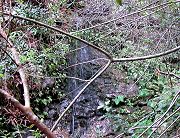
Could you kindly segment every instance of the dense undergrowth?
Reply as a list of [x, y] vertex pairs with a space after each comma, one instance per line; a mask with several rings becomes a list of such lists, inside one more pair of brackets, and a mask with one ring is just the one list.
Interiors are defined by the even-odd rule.
[[[168, 130], [165, 137], [171, 137], [177, 134], [179, 127], [178, 121], [173, 123], [179, 116], [176, 112], [179, 107], [179, 98], [173, 106], [172, 101], [179, 90], [180, 85], [178, 76], [180, 75], [179, 66], [179, 51], [164, 58], [154, 59], [143, 61], [123, 63], [114, 64], [113, 68], [120, 70], [126, 74], [125, 82], [127, 83], [132, 82], [139, 87], [138, 95], [131, 97], [127, 97], [120, 95], [113, 98], [106, 98], [103, 105], [100, 105], [99, 109], [101, 109], [105, 118], [110, 118], [112, 121], [112, 128], [116, 134], [122, 134], [124, 138], [130, 136], [135, 138], [141, 133], [158, 118], [167, 111], [167, 110], [172, 104], [171, 110], [164, 116], [169, 117], [152, 135], [153, 138], [159, 135], [172, 123], [174, 124]], [[74, 41], [69, 38], [45, 28], [39, 27], [29, 22], [17, 19], [13, 19], [12, 22], [13, 27], [8, 30], [10, 38], [20, 53], [21, 62], [26, 69], [31, 96], [32, 108], [37, 115], [43, 120], [47, 116], [47, 112], [42, 112], [42, 109], [53, 103], [58, 102], [67, 97], [64, 92], [67, 86], [67, 73], [65, 69], [68, 65], [68, 53], [72, 52], [71, 45], [67, 42]], [[116, 57], [121, 58], [142, 55], [147, 55], [150, 53], [156, 53], [156, 49], [152, 47], [159, 41], [153, 41], [155, 35], [147, 32], [163, 30], [169, 25], [173, 24], [177, 19], [178, 18], [177, 14], [178, 4], [170, 7], [172, 11], [172, 16], [159, 11], [155, 12], [155, 18], [162, 23], [158, 29], [153, 30], [146, 28], [148, 39], [143, 37], [135, 36], [131, 31], [127, 31], [133, 24], [127, 27], [127, 29], [121, 31], [121, 33], [117, 32], [110, 33], [111, 37], [107, 37], [106, 34], [100, 32], [100, 30], [89, 30], [82, 32], [78, 32], [74, 31], [73, 21], [71, 21], [72, 14], [80, 9], [83, 9], [85, 5], [82, 1], [75, 2], [60, 1], [57, 5], [52, 3], [45, 5], [37, 5], [22, 3], [19, 0], [12, 9], [19, 15], [35, 19], [60, 28], [67, 31], [72, 31], [72, 34], [76, 35], [105, 49]], [[32, 125], [28, 121], [8, 100], [3, 100], [0, 96], [0, 104], [2, 105], [0, 108], [0, 137], [4, 138], [13, 137], [19, 137], [20, 133], [26, 133], [26, 130], [33, 134], [36, 138], [41, 137], [40, 132]], [[20, 81], [19, 75], [16, 70], [16, 67], [7, 55], [3, 53], [1, 48], [0, 71], [0, 87], [3, 89], [6, 85], [6, 89], [19, 100], [23, 104], [22, 95], [22, 85]], [[146, 136], [150, 135], [156, 128], [157, 122], [153, 128], [148, 129]], [[164, 51], [167, 47], [163, 48], [163, 43], [160, 42], [159, 51]], [[172, 41], [168, 46], [173, 48], [176, 42]], [[145, 48], [151, 46], [152, 48], [147, 49]], [[117, 42], [122, 45], [117, 46]], [[169, 21], [174, 19], [173, 23]], [[62, 14], [66, 12], [66, 16]], [[99, 133], [99, 137], [103, 136]], [[178, 28], [175, 28], [177, 33]], [[172, 112], [175, 115], [171, 116]], [[129, 8], [134, 8], [129, 6]], [[61, 11], [59, 15], [59, 10]], [[105, 28], [106, 33], [107, 28]]]

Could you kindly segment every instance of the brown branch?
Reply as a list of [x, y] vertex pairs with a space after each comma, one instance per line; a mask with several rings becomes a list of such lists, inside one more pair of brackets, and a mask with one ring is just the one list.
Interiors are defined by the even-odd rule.
[[30, 107], [30, 103], [29, 90], [27, 81], [25, 73], [23, 69], [22, 63], [21, 65], [19, 58], [19, 55], [15, 48], [13, 47], [11, 47], [10, 50], [11, 51], [14, 58], [14, 59], [19, 66], [19, 70], [18, 71], [20, 75], [23, 86], [24, 94], [23, 93], [24, 97], [25, 105], [26, 107]]
[[134, 61], [145, 60], [159, 57], [167, 55], [175, 52], [179, 50], [180, 50], [180, 46], [177, 47], [169, 50], [168, 50], [164, 52], [152, 55], [144, 56], [140, 57], [126, 58], [121, 58], [117, 59], [115, 58], [111, 61], [114, 62], [123, 62]]
[[14, 59], [13, 60], [18, 66], [18, 71], [20, 75], [23, 86], [24, 92], [24, 96], [25, 106], [24, 106], [17, 100], [5, 91], [1, 89], [0, 88], [0, 93], [6, 98], [10, 100], [15, 106], [16, 107], [28, 118], [30, 122], [34, 124], [40, 130], [49, 138], [55, 138], [55, 135], [50, 131], [46, 125], [41, 122], [40, 121], [36, 115], [33, 112], [30, 107], [30, 101], [28, 85], [24, 70], [19, 58], [19, 54], [14, 47], [12, 43], [8, 38], [7, 35], [0, 25], [0, 35], [6, 40], [8, 44], [8, 48], [12, 53]]
[[[59, 29], [59, 28], [47, 25], [47, 24], [37, 21], [33, 19], [28, 18], [17, 15], [10, 14], [12, 15], [12, 17], [28, 21], [32, 22], [39, 25], [47, 28], [58, 32], [70, 37], [80, 41], [81, 42], [88, 45], [89, 46], [99, 51], [104, 54], [110, 59], [112, 59], [112, 57], [108, 52], [93, 44], [88, 42], [89, 41], [87, 41], [76, 36], [72, 35], [69, 33]], [[4, 12], [3, 14], [5, 15], [9, 15], [9, 13]]]
[[7, 92], [1, 89], [0, 90], [0, 94], [4, 97], [12, 102], [14, 106], [20, 110], [28, 119], [31, 123], [32, 123], [42, 132], [49, 138], [55, 138], [55, 136], [49, 129], [45, 124], [43, 124], [33, 112], [30, 108], [24, 106], [16, 99]]
[[171, 72], [165, 72], [158, 70], [158, 73], [165, 75], [169, 75], [173, 77], [177, 77], [175, 78], [180, 79], [180, 76], [177, 75]]
[[[43, 26], [52, 30], [56, 31], [65, 35], [73, 38], [80, 41], [81, 42], [82, 42], [104, 54], [111, 60], [113, 61], [111, 62], [122, 62], [131, 61], [144, 60], [158, 57], [166, 55], [174, 52], [179, 50], [180, 48], [180, 46], [176, 48], [163, 52], [158, 54], [146, 56], [141, 57], [129, 58], [122, 58], [118, 59], [114, 58], [113, 60], [112, 56], [108, 52], [97, 46], [91, 43], [90, 43], [87, 41], [76, 36], [72, 35], [69, 33], [59, 29], [60, 28], [53, 27], [41, 22], [37, 21], [33, 19], [28, 18], [16, 15], [11, 15], [15, 18], [17, 18], [28, 21], [35, 23], [41, 26]], [[169, 2], [165, 4], [166, 3], [162, 4], [165, 5], [169, 3], [173, 3], [173, 2]], [[4, 13], [2, 14], [9, 15], [8, 13]], [[157, 6], [156, 7], [156, 8], [160, 6], [161, 5]], [[178, 2], [177, 1], [175, 2], [174, 3]]]
[[27, 81], [24, 70], [23, 71], [23, 67], [20, 61], [19, 54], [14, 47], [12, 43], [8, 38], [6, 33], [2, 28], [0, 25], [0, 34], [7, 42], [9, 47], [8, 48], [12, 53], [14, 60], [13, 60], [16, 64], [16, 66], [17, 64], [19, 69], [18, 71], [20, 75], [23, 86], [24, 91], [24, 95], [25, 107], [29, 107], [30, 109], [30, 103], [29, 90]]
[[[101, 52], [107, 56], [111, 61], [112, 59], [112, 62], [122, 62], [131, 61], [144, 60], [158, 57], [166, 55], [174, 52], [179, 50], [180, 48], [180, 46], [176, 48], [163, 52], [158, 54], [146, 56], [141, 57], [129, 58], [122, 58], [118, 59], [114, 58], [114, 60], [111, 55], [106, 51], [93, 44], [92, 44], [87, 41], [76, 36], [72, 35], [69, 33], [59, 29], [55, 27], [50, 26], [44, 23], [37, 21], [33, 19], [28, 18], [16, 15], [11, 15], [15, 18], [17, 18], [32, 22], [45, 27], [58, 32], [70, 37], [71, 37], [84, 43], [85, 44], [86, 44], [91, 47]], [[4, 13], [5, 15], [9, 15], [8, 13]], [[173, 3], [171, 2], [170, 2], [168, 3]], [[158, 7], [157, 5], [156, 9]]]
[[[180, 46], [176, 48], [169, 50], [168, 51], [153, 55], [145, 56], [141, 57], [129, 58], [122, 58], [118, 59], [114, 58], [113, 60], [112, 56], [108, 52], [97, 46], [85, 40], [71, 34], [67, 32], [61, 30], [55, 27], [50, 26], [44, 23], [37, 21], [33, 19], [28, 18], [16, 15], [11, 15], [15, 18], [16, 18], [32, 22], [39, 25], [55, 31], [56, 31], [65, 35], [73, 38], [80, 41], [89, 46], [93, 48], [106, 55], [109, 59], [108, 64], [99, 72], [91, 79], [90, 80], [82, 89], [69, 105], [65, 110], [60, 116], [54, 125], [52, 129], [53, 130], [56, 126], [57, 124], [64, 115], [74, 103], [79, 97], [88, 86], [100, 75], [107, 69], [112, 62], [120, 62], [133, 61], [144, 60], [158, 57], [166, 55], [174, 52], [179, 50], [180, 48]], [[165, 5], [165, 2], [164, 4], [156, 6], [155, 6], [152, 8], [147, 8], [146, 10], [154, 9], [155, 8]], [[126, 15], [122, 18], [129, 16], [131, 15]], [[4, 13], [5, 15], [9, 15], [8, 13]], [[138, 13], [140, 12], [135, 12]], [[172, 3], [171, 1], [170, 3]], [[166, 4], [168, 4], [167, 2]]]

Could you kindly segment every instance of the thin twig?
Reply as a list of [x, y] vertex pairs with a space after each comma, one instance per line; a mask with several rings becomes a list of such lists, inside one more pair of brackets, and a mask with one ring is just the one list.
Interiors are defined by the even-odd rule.
[[[140, 129], [148, 128], [150, 126], [139, 126], [131, 128], [131, 130]], [[157, 128], [157, 126], [152, 126], [152, 128]]]
[[180, 91], [178, 92], [177, 93], [173, 99], [170, 105], [164, 114], [153, 123], [139, 135], [137, 138], [139, 138], [148, 130], [153, 126], [164, 118], [164, 117], [169, 111], [175, 103], [177, 100], [179, 96]]
[[175, 52], [179, 50], [180, 50], [180, 46], [177, 47], [169, 50], [168, 50], [164, 52], [152, 55], [144, 56], [140, 57], [126, 58], [121, 58], [117, 59], [115, 57], [112, 62], [123, 62], [134, 61], [145, 60], [159, 57], [167, 55]]
[[[163, 9], [168, 6], [165, 6], [159, 9], [144, 16], [140, 17], [136, 19], [126, 23], [126, 24], [130, 24], [134, 22], [136, 22], [142, 19], [155, 13], [161, 10], [162, 9]], [[93, 43], [100, 39], [104, 38], [110, 35], [120, 29], [120, 27], [115, 27], [117, 28], [113, 30], [104, 36], [102, 36], [98, 38], [91, 42], [93, 42]], [[121, 27], [122, 27], [122, 26], [121, 25]], [[117, 43], [117, 45], [118, 45], [118, 44]], [[157, 45], [158, 47], [158, 44]], [[116, 45], [115, 44], [115, 46], [116, 46]]]
[[[15, 18], [17, 18], [32, 22], [45, 27], [58, 32], [70, 37], [71, 37], [82, 42], [95, 49], [106, 55], [111, 61], [112, 59], [112, 62], [134, 61], [140, 60], [144, 60], [158, 57], [166, 55], [174, 52], [179, 50], [180, 48], [180, 46], [177, 47], [173, 49], [157, 54], [146, 56], [131, 58], [121, 58], [119, 59], [115, 58], [113, 59], [111, 55], [106, 51], [99, 47], [91, 43], [90, 43], [87, 41], [76, 36], [72, 35], [69, 33], [59, 29], [60, 28], [53, 27], [41, 22], [37, 21], [33, 19], [28, 18], [16, 15], [11, 15]], [[3, 14], [8, 15], [8, 13], [5, 13]], [[172, 3], [174, 2], [170, 2], [168, 3]]]
[[159, 121], [156, 128], [151, 132], [147, 138], [150, 138], [155, 131], [167, 120], [172, 116], [177, 113], [180, 109], [180, 107], [177, 109], [173, 112], [173, 113], [168, 116], [161, 122], [160, 123], [159, 125]]
[[164, 130], [158, 138], [159, 138], [164, 135], [164, 132], [165, 134], [167, 130], [180, 118], [180, 116], [178, 116], [168, 127]]
[[[27, 75], [32, 77], [43, 78], [43, 79], [46, 78], [59, 79], [63, 77], [51, 76], [43, 76], [32, 74], [27, 74]], [[85, 82], [88, 82], [89, 80], [82, 79], [77, 77], [67, 76], [67, 74], [64, 78], [74, 79], [77, 80]]]
[[96, 58], [98, 59], [94, 59], [82, 62], [71, 65], [70, 65], [67, 67], [62, 69], [62, 70], [66, 70], [66, 69], [80, 65], [89, 63], [94, 62], [99, 60], [103, 60], [108, 61], [108, 59], [104, 58]]
[[[112, 59], [111, 55], [106, 51], [99, 47], [91, 43], [90, 43], [87, 41], [71, 34], [60, 29], [56, 27], [51, 26], [41, 22], [37, 21], [36, 20], [24, 17], [23, 16], [15, 15], [12, 14], [13, 17], [16, 18], [32, 22], [41, 26], [43, 26], [50, 29], [58, 32], [70, 37], [80, 41], [81, 42], [88, 45], [89, 46], [99, 51], [105, 55], [110, 59]], [[10, 15], [7, 13], [2, 13], [5, 15]]]
[[84, 47], [77, 48], [70, 51], [66, 53], [65, 52], [65, 56], [70, 54], [76, 51], [78, 51], [84, 48], [89, 47], [87, 46], [82, 46]]
[[[88, 83], [86, 82], [85, 82], [73, 90], [67, 93], [68, 94], [70, 94], [78, 90], [82, 87], [83, 87]], [[93, 74], [89, 80], [92, 80], [90, 79], [94, 78], [94, 76], [96, 76], [98, 72], [99, 72], [104, 68], [102, 67], [99, 69], [98, 70], [95, 74]]]
[[167, 73], [169, 72], [165, 72], [158, 70], [159, 73], [165, 75], [169, 75], [178, 79], [180, 79], [180, 76], [177, 75], [171, 72]]
[[2, 28], [0, 25], [0, 35], [5, 39], [8, 44], [8, 48], [12, 53], [14, 60], [18, 66], [19, 70], [18, 68], [18, 72], [19, 72], [22, 83], [23, 84], [24, 94], [25, 107], [31, 108], [30, 107], [30, 100], [29, 91], [28, 84], [24, 70], [22, 65], [20, 61], [19, 55], [15, 48], [14, 47], [13, 43], [9, 40], [6, 33]]
[[153, 112], [151, 113], [149, 115], [149, 113], [142, 118], [138, 121], [134, 124], [136, 125], [134, 125], [130, 128], [128, 129], [130, 130], [137, 126], [139, 123], [140, 122], [149, 117], [153, 114], [155, 113]]
[[123, 134], [124, 136], [124, 133], [123, 133], [122, 133], [118, 135], [114, 138], [121, 138]]
[[87, 80], [76, 77], [66, 76], [65, 78], [73, 79], [78, 80], [84, 82], [89, 82], [91, 80]]
[[[91, 27], [87, 28], [77, 31], [76, 31], [72, 33], [76, 33], [88, 30], [101, 26], [105, 25], [118, 20], [125, 18], [129, 16], [133, 16], [132, 15], [140, 13], [147, 10], [151, 10], [162, 6], [175, 3], [180, 2], [180, 1], [174, 1], [172, 2], [173, 1], [165, 3], [164, 3], [160, 5], [148, 8], [147, 7], [147, 6], [144, 7], [137, 11], [133, 12], [129, 14], [127, 14], [123, 16], [113, 19], [103, 23], [95, 25]], [[152, 5], [151, 3], [150, 5]]]

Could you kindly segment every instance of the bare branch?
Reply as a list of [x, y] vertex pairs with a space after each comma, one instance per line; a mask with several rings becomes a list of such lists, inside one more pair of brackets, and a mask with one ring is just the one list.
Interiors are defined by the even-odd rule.
[[149, 113], [148, 112], [145, 116], [135, 123], [135, 125], [134, 125], [130, 128], [128, 129], [131, 130], [136, 127], [139, 123], [149, 117], [153, 114], [155, 113], [153, 112]]
[[19, 70], [18, 71], [20, 75], [23, 86], [24, 90], [23, 88], [24, 92], [24, 97], [25, 105], [26, 107], [30, 107], [30, 103], [29, 90], [27, 81], [25, 73], [22, 66], [20, 62], [18, 53], [14, 47], [12, 47], [11, 49], [10, 47], [10, 52], [11, 50], [13, 57], [14, 55], [14, 59], [19, 65]]
[[28, 118], [31, 123], [32, 123], [42, 132], [49, 138], [55, 138], [55, 135], [51, 132], [47, 126], [43, 124], [33, 112], [30, 108], [24, 106], [16, 99], [7, 92], [1, 89], [0, 90], [0, 94], [4, 96], [2, 97], [4, 97], [12, 102], [16, 108], [17, 108]]
[[[131, 130], [140, 129], [148, 128], [150, 126], [139, 126], [135, 127], [132, 127]], [[152, 128], [157, 128], [157, 126], [152, 126]]]
[[116, 138], [120, 138], [125, 134], [123, 133], [120, 134], [115, 137]]
[[8, 48], [12, 53], [14, 60], [14, 61], [16, 64], [16, 66], [17, 64], [19, 69], [18, 71], [20, 75], [23, 86], [24, 91], [24, 95], [25, 107], [29, 107], [30, 109], [30, 103], [29, 90], [27, 81], [24, 70], [23, 71], [23, 66], [22, 66], [20, 61], [18, 52], [17, 52], [12, 43], [8, 38], [6, 33], [0, 26], [0, 34], [7, 42], [9, 46]]
[[[110, 59], [112, 59], [111, 55], [106, 51], [99, 47], [91, 43], [90, 43], [87, 41], [76, 36], [72, 35], [69, 33], [59, 29], [60, 28], [58, 28], [51, 26], [48, 25], [44, 23], [37, 21], [33, 19], [28, 18], [17, 15], [13, 15], [12, 13], [12, 17], [28, 21], [32, 22], [39, 25], [50, 29], [58, 32], [70, 37], [80, 41], [81, 42], [88, 45], [89, 46], [99, 51], [104, 54]], [[9, 15], [9, 13], [2, 13], [5, 15]]]
[[[133, 16], [132, 15], [140, 13], [144, 11], [149, 10], [155, 9], [162, 6], [175, 3], [180, 2], [180, 1], [175, 1], [171, 2], [173, 1], [165, 3], [164, 3], [160, 5], [148, 8], [148, 7], [152, 5], [152, 4], [149, 5], [144, 7], [137, 11], [133, 12], [129, 14], [127, 14], [118, 18], [113, 19], [103, 23], [95, 25], [91, 27], [83, 29], [79, 31], [73, 32], [75, 33], [84, 31], [88, 30], [101, 26], [105, 25], [118, 20], [125, 18], [129, 16]], [[156, 1], [155, 3], [157, 3]]]
[[[172, 116], [177, 113], [180, 109], [180, 107], [173, 112], [173, 113], [168, 116], [161, 122], [156, 122], [158, 123], [156, 128], [151, 132], [147, 138], [150, 138], [153, 133], [167, 120]], [[160, 123], [160, 124], [159, 125], [159, 123]]]
[[178, 116], [168, 127], [164, 130], [158, 138], [162, 137], [167, 130], [180, 118], [180, 116]]
[[170, 105], [164, 114], [153, 123], [139, 135], [138, 138], [139, 138], [149, 129], [157, 123], [160, 124], [158, 122], [162, 120], [164, 117], [169, 111], [175, 103], [177, 100], [179, 96], [180, 91], [178, 92], [177, 93], [173, 99]]
[[177, 47], [169, 50], [168, 50], [164, 52], [152, 55], [144, 56], [140, 57], [126, 58], [121, 58], [117, 59], [115, 57], [112, 62], [123, 62], [134, 61], [145, 60], [159, 57], [167, 55], [175, 52], [179, 50], [180, 50], [180, 46]]
[[53, 126], [51, 130], [52, 131], [53, 131], [61, 119], [70, 108], [74, 103], [80, 96], [89, 85], [98, 77], [110, 66], [111, 62], [111, 60], [109, 60], [107, 64], [101, 69], [103, 70], [101, 70], [90, 80], [89, 81], [80, 91], [76, 96], [71, 102], [61, 115], [59, 117]]
[[80, 65], [89, 63], [93, 62], [97, 62], [99, 60], [104, 60], [108, 61], [108, 59], [104, 58], [96, 58], [98, 59], [94, 59], [82, 62], [71, 65], [70, 65], [67, 67], [62, 69], [62, 70], [66, 70], [66, 69]]
[[65, 77], [67, 78], [77, 80], [84, 82], [89, 82], [89, 80], [82, 79], [77, 77], [67, 76]]
[[[163, 52], [158, 54], [146, 56], [141, 57], [129, 58], [122, 58], [118, 59], [114, 58], [113, 60], [112, 56], [108, 52], [97, 46], [91, 43], [90, 43], [87, 41], [76, 36], [70, 34], [70, 33], [63, 31], [58, 28], [50, 26], [44, 23], [37, 21], [33, 19], [28, 18], [16, 15], [11, 15], [15, 18], [17, 18], [32, 22], [45, 27], [58, 32], [70, 37], [71, 37], [82, 42], [104, 54], [111, 60], [113, 61], [111, 62], [120, 62], [133, 61], [144, 60], [158, 57], [166, 55], [174, 52], [179, 50], [180, 48], [180, 46], [179, 46], [176, 48]], [[165, 4], [166, 3], [162, 4], [165, 5], [169, 3], [171, 3], [173, 2], [169, 2]], [[8, 15], [8, 13], [3, 13], [6, 15]], [[157, 6], [156, 7], [156, 8], [160, 6], [161, 5]]]
[[180, 79], [180, 76], [177, 75], [171, 72], [167, 73], [169, 72], [165, 72], [158, 70], [158, 73], [165, 75], [169, 75], [173, 77], [177, 77], [175, 78]]

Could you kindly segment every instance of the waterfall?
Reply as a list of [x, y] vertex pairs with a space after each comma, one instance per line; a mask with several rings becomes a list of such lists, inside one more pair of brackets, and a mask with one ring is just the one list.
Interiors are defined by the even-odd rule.
[[[96, 108], [97, 108], [98, 104], [96, 99], [98, 99], [98, 96], [96, 95], [95, 88], [91, 86], [89, 86], [83, 93], [79, 98], [74, 104], [72, 108], [71, 121], [71, 133], [73, 134], [79, 126], [82, 127], [83, 125], [84, 129], [86, 129], [88, 124], [88, 120]], [[76, 52], [71, 58], [69, 63], [71, 64], [84, 63], [77, 66], [75, 66], [69, 71], [69, 75], [73, 76], [74, 77], [79, 78], [83, 80], [87, 80], [91, 78], [93, 74], [94, 73], [90, 63], [85, 63], [88, 61], [93, 59], [92, 49], [91, 49], [82, 43], [80, 43], [80, 45], [81, 49]], [[69, 92], [73, 92], [71, 94], [71, 100], [75, 97], [87, 82], [78, 80], [78, 79], [69, 80]]]

